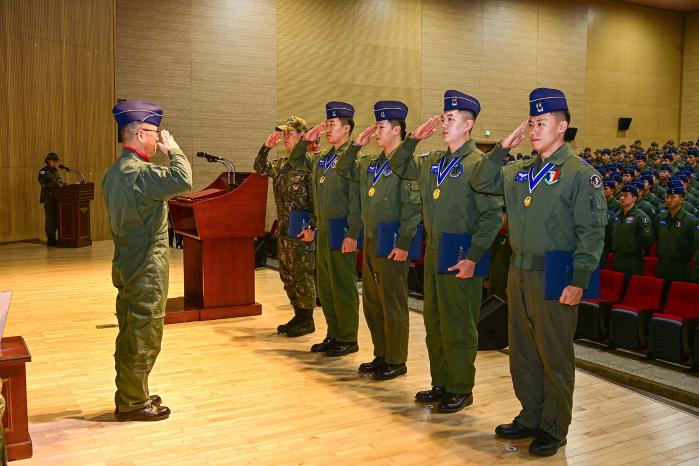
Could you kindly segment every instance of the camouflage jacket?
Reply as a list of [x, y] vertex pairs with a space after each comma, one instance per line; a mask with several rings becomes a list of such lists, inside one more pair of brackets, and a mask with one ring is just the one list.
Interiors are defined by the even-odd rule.
[[40, 203], [46, 202], [47, 198], [52, 198], [54, 194], [55, 189], [59, 187], [63, 184], [63, 181], [58, 170], [47, 165], [41, 169], [38, 175], [38, 181], [41, 186]]

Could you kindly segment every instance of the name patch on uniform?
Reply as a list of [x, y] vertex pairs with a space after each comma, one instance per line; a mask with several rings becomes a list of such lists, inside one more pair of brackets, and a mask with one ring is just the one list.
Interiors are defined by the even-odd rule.
[[665, 220], [661, 220], [658, 222], [659, 226], [663, 227], [667, 226], [667, 223], [669, 223]]
[[326, 159], [323, 158], [319, 159], [318, 164], [319, 167], [324, 167], [325, 165], [325, 160]]
[[521, 171], [516, 174], [515, 179], [514, 181], [520, 183], [528, 181], [528, 173], [526, 172]]
[[602, 180], [600, 176], [596, 174], [594, 174], [590, 176], [589, 181], [590, 185], [595, 189], [597, 189], [601, 188], [602, 184]]
[[437, 164], [432, 164], [431, 167], [430, 173], [433, 174], [438, 174], [439, 170], [439, 165]]
[[547, 172], [544, 178], [545, 183], [549, 185], [553, 185], [559, 181], [560, 175], [561, 173], [559, 169], [554, 169], [556, 170], [551, 170]]

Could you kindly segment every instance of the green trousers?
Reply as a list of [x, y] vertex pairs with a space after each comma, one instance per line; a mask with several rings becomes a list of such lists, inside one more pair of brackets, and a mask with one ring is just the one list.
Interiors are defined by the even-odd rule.
[[644, 267], [642, 254], [639, 251], [637, 254], [623, 253], [618, 253], [614, 255], [612, 262], [612, 267], [614, 271], [621, 272], [625, 274], [627, 282], [632, 275], [643, 275], [643, 271]]
[[[675, 281], [690, 282], [692, 276], [689, 259], [670, 259], [659, 257], [656, 276], [667, 281]], [[699, 268], [699, 265], [695, 264], [695, 269]]]
[[55, 198], [51, 196], [46, 199], [44, 203], [45, 219], [45, 233], [48, 239], [56, 239], [57, 227], [57, 203]]
[[357, 253], [342, 253], [341, 250], [331, 251], [329, 247], [329, 232], [318, 231], [316, 238], [316, 272], [318, 293], [327, 325], [327, 337], [333, 338], [341, 342], [357, 342], [359, 317], [358, 312], [359, 298], [357, 288]]
[[298, 239], [284, 236], [284, 232], [280, 232], [277, 241], [277, 246], [279, 261], [279, 273], [291, 305], [298, 308], [311, 310], [315, 308], [316, 297], [315, 282], [315, 243], [305, 243]]
[[465, 394], [472, 392], [475, 378], [475, 360], [477, 352], [478, 340], [477, 326], [480, 308], [483, 279], [479, 277], [463, 279], [447, 274], [438, 274], [438, 249], [427, 248], [425, 254], [424, 297], [424, 319], [432, 385], [445, 388], [448, 392]]
[[150, 404], [149, 395], [148, 378], [161, 348], [166, 301], [168, 292], [169, 261], [167, 239], [167, 235], [153, 243], [145, 244], [132, 244], [126, 247], [115, 247], [115, 254], [112, 271], [113, 282], [118, 291], [116, 302], [116, 312], [119, 328], [114, 352], [116, 376], [115, 381], [117, 389], [115, 395], [115, 403], [120, 412], [134, 411]]
[[573, 337], [577, 322], [578, 307], [559, 304], [558, 300], [544, 300], [544, 271], [523, 270], [511, 265], [508, 280], [508, 286], [510, 369], [515, 393], [523, 409], [515, 419], [525, 427], [542, 429], [560, 441], [566, 437], [572, 417], [572, 407], [575, 372], [575, 357], [573, 345]]
[[401, 364], [406, 362], [408, 349], [409, 321], [407, 278], [409, 266], [408, 261], [395, 261], [391, 259], [376, 257], [376, 242], [374, 238], [365, 238], [364, 243], [362, 274], [362, 292], [364, 313], [374, 346], [374, 356], [383, 357], [388, 364]]

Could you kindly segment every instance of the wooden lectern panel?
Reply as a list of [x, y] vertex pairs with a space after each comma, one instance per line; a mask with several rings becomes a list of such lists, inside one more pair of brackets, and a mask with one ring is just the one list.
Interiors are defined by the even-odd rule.
[[90, 232], [90, 202], [94, 197], [94, 183], [84, 183], [80, 184], [68, 184], [56, 189], [58, 228], [57, 246], [75, 248], [87, 246], [92, 244]]

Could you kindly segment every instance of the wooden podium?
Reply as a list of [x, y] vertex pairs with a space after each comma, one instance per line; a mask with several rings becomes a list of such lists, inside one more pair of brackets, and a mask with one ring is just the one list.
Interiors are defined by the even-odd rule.
[[185, 297], [168, 299], [165, 320], [165, 324], [201, 320], [209, 320], [262, 314], [261, 305], [255, 301], [254, 274], [255, 267], [254, 238], [264, 235], [267, 188], [267, 178], [253, 173], [238, 173], [235, 180], [240, 184], [232, 190], [228, 189], [227, 173], [224, 172], [212, 183], [203, 190], [189, 195], [178, 196], [168, 201], [174, 230], [183, 235], [184, 275]]
[[32, 442], [29, 434], [28, 423], [26, 376], [26, 363], [31, 361], [31, 355], [22, 337], [18, 336], [2, 337], [0, 344], [0, 376], [3, 382], [2, 393], [6, 403], [5, 413], [2, 419], [6, 442], [8, 460], [30, 458], [33, 453]]
[[92, 244], [90, 233], [90, 201], [94, 199], [94, 183], [84, 183], [82, 184], [68, 184], [56, 189], [58, 234], [57, 243], [57, 247], [74, 248], [88, 246]]

